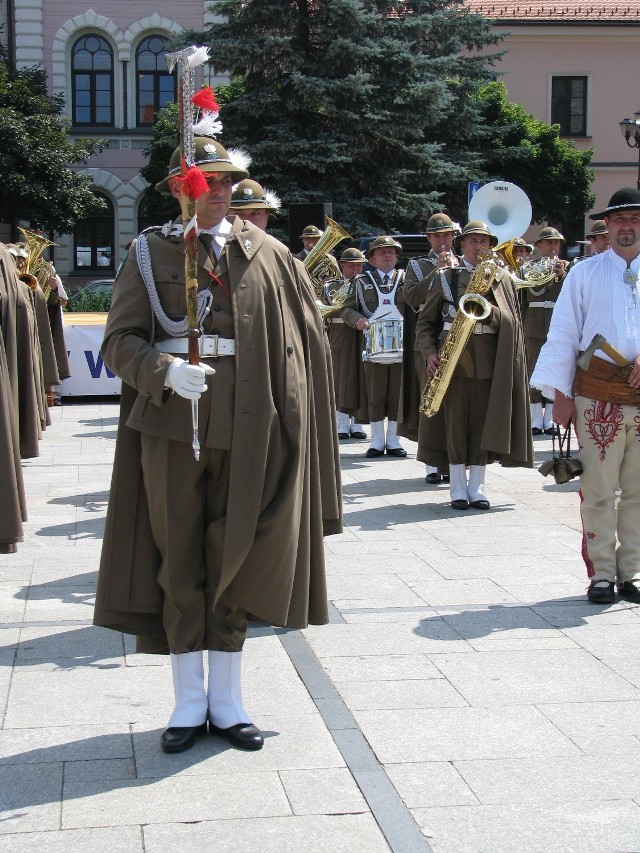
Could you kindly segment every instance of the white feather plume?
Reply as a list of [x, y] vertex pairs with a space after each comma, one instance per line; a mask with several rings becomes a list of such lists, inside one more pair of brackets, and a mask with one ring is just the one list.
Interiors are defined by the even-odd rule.
[[233, 166], [238, 169], [244, 171], [248, 171], [251, 161], [251, 155], [246, 150], [239, 148], [227, 148], [227, 152]]
[[264, 187], [265, 199], [269, 205], [279, 211], [282, 205], [281, 200], [277, 194], [273, 191]]
[[202, 65], [209, 60], [209, 47], [197, 47], [193, 46], [193, 52], [187, 59], [187, 63], [191, 69]]
[[222, 123], [218, 118], [218, 112], [204, 112], [198, 122], [193, 125], [193, 131], [195, 136], [201, 136], [214, 137], [222, 131]]

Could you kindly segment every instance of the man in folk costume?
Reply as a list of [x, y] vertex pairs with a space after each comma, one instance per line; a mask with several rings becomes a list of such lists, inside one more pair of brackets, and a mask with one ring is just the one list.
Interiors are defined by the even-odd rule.
[[[404, 270], [395, 269], [401, 245], [392, 236], [379, 236], [371, 242], [368, 252], [369, 270], [353, 279], [353, 289], [340, 316], [349, 326], [362, 332], [371, 324], [379, 320], [396, 320], [402, 329], [403, 291]], [[402, 367], [402, 351], [400, 342], [400, 350], [385, 362], [377, 363], [367, 358], [364, 364], [364, 374], [368, 405], [368, 414], [371, 425], [371, 439], [370, 446], [365, 455], [369, 458], [381, 457], [386, 452], [389, 456], [406, 457], [407, 453], [400, 443], [397, 434], [397, 424]], [[385, 435], [385, 418], [387, 426]]]
[[[345, 325], [339, 312], [331, 314], [326, 320], [328, 340], [330, 344], [335, 395], [338, 436], [339, 440], [346, 440], [350, 438], [363, 439], [367, 437], [362, 426], [354, 416], [339, 410], [342, 352], [344, 336], [356, 333]], [[361, 274], [366, 260], [365, 255], [357, 248], [347, 248], [342, 253], [338, 261], [342, 277], [338, 279], [331, 279], [323, 285], [321, 296], [323, 303], [329, 306], [333, 304], [336, 293], [340, 294], [341, 290], [347, 286], [355, 276]]]
[[[640, 497], [640, 190], [624, 187], [613, 194], [605, 211], [591, 215], [592, 220], [604, 219], [609, 232], [609, 250], [582, 261], [569, 271], [555, 308], [547, 340], [541, 352], [530, 382], [548, 398], [553, 398], [553, 420], [565, 427], [574, 421], [580, 447], [580, 458], [583, 468], [580, 478], [580, 506], [583, 528], [582, 554], [590, 581], [587, 596], [592, 603], [605, 604], [614, 602], [616, 581], [620, 596], [635, 603], [640, 603], [640, 528], [638, 524]], [[579, 354], [589, 348], [597, 334], [603, 336], [608, 346], [592, 356], [585, 370], [576, 364]], [[627, 366], [616, 364], [616, 349], [619, 360]]]
[[[540, 232], [535, 245], [541, 257], [551, 258], [555, 261], [554, 268], [555, 276], [548, 284], [533, 288], [522, 288], [521, 294], [528, 368], [530, 377], [534, 369], [540, 352], [546, 340], [555, 305], [567, 273], [567, 263], [558, 257], [565, 239], [559, 231], [552, 227], [545, 227]], [[538, 389], [532, 388], [530, 392], [532, 435], [554, 435], [555, 427], [552, 418], [552, 401], [545, 399]]]
[[[417, 441], [418, 431], [420, 397], [426, 381], [425, 362], [416, 340], [415, 333], [417, 317], [426, 298], [429, 285], [436, 270], [459, 265], [458, 257], [453, 253], [453, 241], [456, 234], [456, 228], [449, 216], [443, 213], [436, 213], [429, 218], [425, 232], [431, 246], [430, 253], [426, 257], [413, 258], [408, 262], [403, 288], [405, 307], [403, 369], [403, 383], [401, 393], [401, 408], [404, 418], [400, 418], [404, 424], [410, 424], [413, 417], [415, 424], [412, 434], [407, 434], [407, 429], [399, 422], [399, 433]], [[433, 485], [449, 480], [448, 467], [441, 474], [436, 467], [427, 465], [425, 479], [426, 483]], [[411, 405], [411, 415], [405, 408]]]
[[[509, 466], [532, 467], [533, 455], [530, 427], [525, 352], [519, 307], [509, 273], [497, 264], [494, 278], [487, 292], [482, 292], [490, 307], [490, 316], [476, 323], [458, 362], [438, 414], [421, 420], [417, 459], [440, 467], [448, 458], [452, 509], [466, 510], [470, 507], [488, 511], [490, 503], [485, 493], [486, 464], [495, 460]], [[416, 339], [425, 359], [428, 376], [433, 377], [440, 363], [439, 354], [457, 312], [460, 298], [466, 291], [476, 267], [498, 241], [483, 221], [469, 221], [455, 244], [462, 254], [460, 267], [441, 269], [433, 277], [417, 322]]]
[[[165, 752], [182, 752], [207, 730], [241, 749], [261, 749], [264, 738], [242, 706], [241, 659], [249, 619], [296, 628], [328, 622], [322, 535], [342, 530], [338, 454], [322, 325], [308, 287], [287, 247], [247, 221], [226, 219], [234, 183], [248, 176], [217, 140], [195, 133], [193, 164], [184, 175], [191, 183], [196, 169], [206, 186], [196, 198], [197, 234], [195, 247], [183, 240], [183, 219], [143, 232], [133, 244], [116, 281], [102, 351], [105, 363], [123, 380], [122, 405], [94, 620], [96, 624], [138, 635], [137, 650], [170, 654], [176, 705], [160, 742]], [[200, 366], [187, 362], [188, 338], [185, 251], [196, 249]], [[157, 186], [185, 200], [183, 151], [178, 147], [171, 160], [168, 177]], [[185, 221], [190, 234], [194, 219]]]

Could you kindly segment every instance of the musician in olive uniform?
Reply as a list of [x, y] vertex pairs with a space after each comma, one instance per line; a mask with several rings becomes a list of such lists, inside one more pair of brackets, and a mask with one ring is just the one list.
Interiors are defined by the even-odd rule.
[[[344, 323], [338, 312], [329, 316], [327, 320], [327, 332], [330, 344], [335, 394], [338, 436], [339, 440], [346, 440], [350, 438], [363, 439], [367, 437], [362, 426], [353, 415], [339, 410], [341, 371], [341, 358], [344, 335], [357, 334]], [[332, 305], [336, 293], [346, 286], [357, 275], [361, 274], [366, 260], [365, 255], [357, 248], [347, 248], [342, 253], [339, 259], [339, 266], [342, 273], [342, 278], [329, 280], [323, 285], [321, 298], [325, 305]]]
[[[454, 373], [438, 414], [421, 420], [418, 459], [432, 465], [441, 465], [449, 459], [451, 504], [454, 509], [465, 510], [470, 506], [482, 510], [491, 508], [485, 493], [486, 463], [497, 460], [505, 465], [531, 467], [533, 462], [523, 335], [516, 295], [508, 272], [496, 264], [490, 288], [483, 294], [490, 307], [489, 317], [475, 324], [466, 346], [458, 358]], [[416, 338], [426, 362], [428, 376], [432, 377], [440, 364], [439, 352], [454, 322], [460, 297], [464, 294], [482, 257], [498, 242], [483, 221], [469, 221], [455, 245], [463, 252], [460, 267], [443, 269], [433, 276], [417, 323]], [[467, 482], [466, 465], [470, 468]]]
[[[554, 267], [555, 277], [548, 284], [534, 288], [524, 288], [520, 291], [522, 303], [529, 378], [533, 372], [541, 349], [547, 338], [554, 307], [567, 273], [568, 264], [559, 258], [562, 244], [566, 240], [559, 231], [552, 227], [545, 227], [540, 232], [535, 244], [540, 256], [555, 259]], [[552, 436], [555, 430], [552, 418], [553, 401], [545, 399], [539, 390], [532, 388], [530, 392], [532, 435], [538, 435], [545, 433]]]
[[[425, 232], [431, 246], [428, 256], [411, 259], [408, 264], [403, 287], [405, 306], [403, 369], [403, 378], [400, 409], [402, 414], [399, 420], [399, 433], [417, 441], [420, 397], [426, 381], [425, 362], [415, 337], [415, 326], [420, 309], [426, 298], [427, 291], [435, 270], [458, 266], [460, 262], [452, 250], [456, 229], [450, 217], [443, 213], [436, 213], [429, 218]], [[441, 474], [436, 467], [427, 465], [425, 480], [431, 486], [449, 480], [448, 467]], [[411, 422], [415, 424], [412, 435], [409, 431]]]
[[[160, 744], [167, 753], [188, 749], [206, 728], [240, 749], [260, 749], [264, 738], [242, 707], [241, 658], [249, 615], [268, 623], [296, 628], [327, 621], [322, 535], [341, 530], [338, 454], [322, 324], [300, 267], [283, 244], [237, 216], [231, 224], [226, 218], [234, 181], [248, 177], [217, 140], [195, 137], [195, 165], [204, 175], [209, 188], [196, 202], [199, 239], [197, 267], [201, 365], [188, 364], [184, 243], [181, 220], [142, 233], [134, 242], [116, 282], [102, 350], [105, 363], [123, 380], [121, 417], [99, 577], [94, 623], [137, 635], [139, 651], [170, 653], [176, 705]], [[158, 186], [179, 198], [181, 149], [174, 151], [168, 178]], [[197, 459], [192, 448], [192, 401], [197, 401], [201, 449]], [[203, 657], [209, 659], [206, 683]]]
[[315, 225], [309, 225], [304, 228], [302, 233], [299, 238], [303, 245], [303, 249], [293, 256], [304, 262], [305, 259], [310, 252], [320, 239], [324, 232]]
[[[341, 316], [345, 323], [362, 333], [371, 324], [384, 319], [396, 321], [398, 330], [402, 329], [403, 291], [404, 270], [395, 268], [402, 246], [392, 236], [379, 236], [372, 241], [368, 250], [369, 270], [353, 279], [353, 291], [346, 301]], [[397, 424], [402, 367], [401, 345], [397, 351], [384, 354], [380, 362], [376, 363], [368, 352], [364, 365], [364, 375], [368, 405], [368, 414], [371, 425], [371, 439], [370, 446], [365, 455], [369, 458], [382, 457], [386, 451], [389, 456], [406, 457], [407, 453], [400, 443], [397, 434]], [[385, 435], [385, 418], [387, 426]]]
[[267, 230], [270, 219], [276, 216], [281, 207], [281, 200], [274, 192], [265, 188], [257, 182], [247, 178], [234, 185], [227, 217], [231, 222], [236, 215], [245, 220], [251, 222], [263, 231]]

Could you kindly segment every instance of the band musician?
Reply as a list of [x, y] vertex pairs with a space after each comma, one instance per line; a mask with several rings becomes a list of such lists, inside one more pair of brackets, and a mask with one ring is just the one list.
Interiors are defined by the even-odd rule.
[[[532, 467], [533, 460], [524, 351], [524, 341], [519, 309], [509, 273], [495, 262], [494, 278], [485, 296], [490, 306], [489, 316], [474, 326], [468, 342], [457, 361], [454, 373], [438, 414], [421, 419], [417, 459], [438, 467], [449, 463], [451, 506], [457, 510], [477, 509], [488, 510], [491, 505], [485, 494], [486, 464], [496, 460], [507, 466]], [[483, 221], [471, 220], [454, 243], [462, 255], [460, 267], [440, 269], [433, 277], [417, 322], [416, 339], [425, 360], [429, 377], [433, 377], [440, 365], [439, 352], [455, 320], [460, 298], [467, 289], [476, 267], [498, 241]]]

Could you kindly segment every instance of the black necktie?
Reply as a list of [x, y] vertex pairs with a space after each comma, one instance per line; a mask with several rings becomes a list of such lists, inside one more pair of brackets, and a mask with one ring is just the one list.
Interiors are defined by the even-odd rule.
[[388, 292], [390, 288], [390, 279], [388, 274], [385, 274], [384, 278], [383, 279], [383, 288]]
[[216, 257], [214, 253], [212, 245], [213, 239], [213, 235], [209, 232], [202, 232], [198, 235], [200, 240], [204, 246], [211, 261], [215, 265], [216, 261]]

